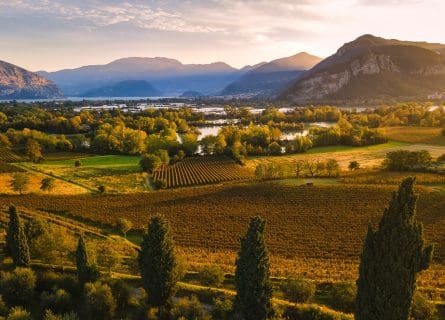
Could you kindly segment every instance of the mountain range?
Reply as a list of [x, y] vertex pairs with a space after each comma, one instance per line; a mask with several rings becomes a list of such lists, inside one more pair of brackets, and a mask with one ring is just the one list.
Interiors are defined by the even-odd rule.
[[395, 97], [409, 97], [426, 96], [433, 93], [445, 91], [445, 45], [425, 42], [413, 42], [385, 39], [369, 35], [363, 35], [355, 40], [345, 44], [333, 55], [327, 58], [305, 73], [282, 92], [281, 98], [304, 102], [308, 101], [329, 99], [333, 100], [344, 99], [357, 99]]
[[42, 71], [33, 73], [8, 63], [0, 61], [0, 99], [30, 99], [57, 98], [63, 96], [107, 97], [154, 96], [175, 96], [190, 97], [215, 96], [233, 98], [278, 98], [298, 102], [395, 97], [423, 97], [439, 92], [445, 92], [445, 45], [436, 43], [402, 41], [398, 40], [381, 38], [370, 35], [364, 35], [338, 48], [336, 53], [324, 60], [304, 52], [288, 57], [260, 63], [239, 69], [234, 68], [223, 62], [218, 62], [207, 64], [184, 64], [174, 59], [158, 57], [154, 58], [123, 58], [104, 65], [94, 65], [51, 72]]
[[148, 82], [159, 90], [166, 96], [178, 96], [186, 91], [197, 91], [207, 94], [213, 94], [237, 78], [241, 71], [234, 68], [223, 62], [219, 62], [208, 64], [183, 64], [177, 60], [159, 57], [154, 58], [123, 58], [104, 65], [98, 65], [86, 66], [79, 68], [62, 70], [54, 72], [36, 72], [40, 75], [55, 82], [67, 96], [81, 96], [86, 92], [115, 84], [127, 80], [143, 80]]
[[304, 52], [288, 57], [274, 60], [268, 63], [262, 63], [253, 68], [243, 75], [238, 79], [227, 86], [222, 90], [221, 95], [226, 96], [262, 97], [268, 97], [276, 95], [284, 88], [297, 79], [307, 70], [319, 63], [322, 59]]
[[41, 76], [9, 63], [0, 60], [0, 99], [4, 99], [8, 100], [15, 99], [40, 99], [59, 98], [63, 96], [62, 92], [58, 88], [54, 83]]

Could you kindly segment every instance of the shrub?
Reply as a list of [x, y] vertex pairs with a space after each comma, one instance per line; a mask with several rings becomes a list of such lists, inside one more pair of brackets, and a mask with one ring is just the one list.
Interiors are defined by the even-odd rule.
[[165, 189], [167, 186], [167, 182], [163, 179], [159, 179], [157, 180], [152, 183], [154, 189], [158, 190], [161, 189]]
[[76, 160], [74, 164], [76, 168], [77, 167], [80, 167], [82, 164], [80, 160]]
[[227, 320], [232, 319], [233, 302], [229, 299], [215, 299], [214, 302], [214, 307], [212, 310], [211, 314], [213, 319], [222, 320]]
[[3, 297], [6, 303], [10, 306], [28, 306], [30, 301], [32, 300], [36, 283], [36, 277], [34, 273], [31, 269], [25, 268], [17, 268], [12, 272], [7, 272], [2, 274], [0, 282], [0, 289]]
[[299, 279], [290, 279], [286, 283], [282, 285], [282, 290], [286, 298], [292, 302], [301, 303], [307, 302], [309, 300], [314, 296], [316, 290], [316, 286], [313, 282], [305, 280]]
[[203, 316], [203, 312], [201, 304], [196, 296], [193, 295], [189, 298], [180, 298], [171, 311], [171, 319], [176, 320], [182, 319], [193, 320], [201, 319]]
[[71, 296], [68, 292], [63, 289], [57, 289], [55, 288], [51, 291], [45, 291], [40, 295], [41, 304], [43, 309], [49, 309], [57, 314], [62, 314], [73, 310], [73, 305]]
[[98, 319], [109, 320], [113, 319], [115, 313], [116, 307], [116, 302], [112, 294], [111, 288], [107, 284], [103, 284], [99, 282], [93, 283], [86, 283], [84, 287], [86, 306], [91, 319]]
[[422, 171], [426, 169], [430, 166], [432, 162], [432, 158], [429, 152], [425, 150], [418, 151], [398, 150], [396, 151], [388, 152], [384, 161], [383, 166], [390, 171], [415, 171], [419, 170]]
[[411, 319], [414, 320], [433, 320], [438, 319], [437, 316], [437, 309], [435, 304], [425, 299], [420, 293], [416, 292], [413, 297], [412, 307], [411, 312]]
[[225, 273], [224, 272], [220, 267], [216, 266], [209, 266], [211, 267], [204, 268], [199, 274], [200, 281], [203, 285], [210, 286], [220, 287], [224, 281], [225, 277]]
[[281, 147], [277, 142], [273, 142], [268, 146], [269, 152], [272, 155], [279, 155], [283, 152], [281, 152]]
[[357, 289], [355, 283], [340, 283], [338, 284], [334, 284], [330, 292], [330, 298], [332, 307], [336, 309], [348, 313], [352, 313], [355, 309], [355, 301], [357, 293]]
[[51, 310], [46, 310], [45, 313], [43, 320], [77, 320], [79, 319], [77, 315], [73, 312], [61, 315], [58, 315], [54, 314]]
[[153, 154], [145, 154], [147, 155], [143, 155], [142, 159], [140, 160], [139, 164], [143, 171], [145, 171], [149, 173], [153, 173], [152, 172], [160, 167], [162, 163], [161, 159], [157, 156]]
[[23, 308], [19, 306], [16, 306], [11, 309], [6, 319], [7, 320], [32, 320], [31, 314]]
[[445, 154], [443, 154], [441, 155], [437, 158], [438, 163], [439, 162], [445, 162]]
[[106, 187], [103, 185], [99, 185], [98, 188], [98, 190], [100, 194], [104, 194], [106, 191]]
[[297, 306], [287, 306], [283, 313], [283, 318], [289, 320], [340, 320], [353, 319], [348, 317], [343, 317], [333, 312], [323, 311], [320, 307], [316, 306], [303, 306], [305, 307]]

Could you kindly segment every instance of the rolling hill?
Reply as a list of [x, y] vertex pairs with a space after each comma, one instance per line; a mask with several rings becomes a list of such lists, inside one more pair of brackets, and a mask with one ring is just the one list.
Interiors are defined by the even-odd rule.
[[119, 82], [113, 85], [103, 87], [96, 89], [90, 90], [82, 94], [82, 96], [87, 97], [158, 97], [162, 95], [162, 92], [160, 91], [148, 82], [143, 80], [128, 80], [126, 81]]
[[324, 60], [303, 75], [282, 92], [281, 98], [290, 99], [294, 101], [302, 101], [332, 99], [378, 98], [383, 97], [412, 97], [425, 96], [431, 93], [445, 91], [445, 45], [422, 42], [411, 42], [395, 40], [389, 40], [369, 35], [364, 35], [351, 42], [344, 45], [333, 55]]

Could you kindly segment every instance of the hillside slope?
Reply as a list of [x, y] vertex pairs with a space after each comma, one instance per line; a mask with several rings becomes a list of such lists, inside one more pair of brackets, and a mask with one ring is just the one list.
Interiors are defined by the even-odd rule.
[[32, 72], [26, 70], [15, 65], [0, 60], [0, 99], [46, 99], [63, 97], [63, 95], [56, 85], [50, 81]]
[[280, 97], [298, 101], [318, 100], [327, 99], [375, 98], [380, 97], [409, 97], [424, 96], [437, 92], [445, 91], [445, 45], [384, 39], [368, 35], [364, 35], [351, 42], [344, 45], [333, 55], [321, 62], [288, 87]]

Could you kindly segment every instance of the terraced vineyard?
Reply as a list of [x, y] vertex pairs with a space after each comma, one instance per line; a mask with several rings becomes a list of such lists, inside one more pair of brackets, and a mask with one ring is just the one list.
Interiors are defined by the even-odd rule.
[[187, 158], [173, 165], [164, 165], [153, 174], [153, 181], [165, 181], [166, 188], [171, 188], [195, 185], [199, 185], [229, 181], [248, 179], [253, 178], [253, 173], [247, 169], [237, 164], [231, 159], [227, 157], [198, 157], [194, 158]]

